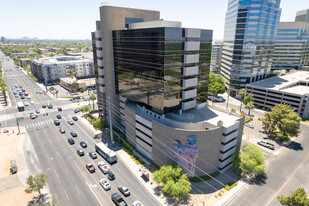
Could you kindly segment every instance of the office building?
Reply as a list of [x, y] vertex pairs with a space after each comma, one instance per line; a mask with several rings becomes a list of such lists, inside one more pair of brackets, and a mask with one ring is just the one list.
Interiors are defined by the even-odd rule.
[[211, 53], [211, 57], [210, 70], [215, 73], [220, 73], [221, 58], [222, 52], [222, 43], [216, 43], [212, 45]]
[[295, 22], [305, 22], [309, 23], [309, 9], [305, 9], [307, 10], [302, 10], [297, 12], [295, 19]]
[[264, 0], [260, 1], [248, 0], [229, 0], [228, 7], [226, 14], [224, 38], [220, 71], [226, 82], [226, 84], [230, 89], [231, 95], [234, 96], [240, 89], [245, 88], [245, 85], [254, 82], [265, 79], [267, 74], [271, 72], [272, 59], [281, 12], [280, 5], [280, 0]]
[[299, 69], [303, 66], [308, 65], [309, 61], [309, 21], [305, 21], [308, 15], [308, 9], [303, 11], [297, 12], [296, 21], [294, 22], [280, 22], [279, 26], [278, 33], [276, 40], [274, 56], [273, 59], [272, 70], [278, 70], [285, 69], [283, 70]]
[[270, 78], [257, 82], [246, 85], [246, 89], [248, 93], [252, 93], [254, 97], [254, 105], [260, 108], [269, 110], [277, 104], [287, 104], [292, 106], [290, 107], [296, 110], [294, 111], [304, 118], [309, 118], [309, 103], [308, 99], [309, 93], [309, 72], [305, 71], [296, 71], [282, 76], [278, 76]]
[[89, 78], [94, 77], [94, 70], [93, 61], [79, 57], [63, 56], [55, 56], [57, 57], [46, 58], [42, 58], [37, 60], [33, 60], [30, 65], [32, 74], [40, 81], [49, 84], [53, 84], [59, 81], [60, 78], [71, 76], [68, 72], [69, 68], [77, 78]]
[[1, 36], [1, 42], [5, 42], [6, 40], [7, 39], [3, 36]]
[[[95, 68], [98, 68], [97, 74], [98, 96], [103, 99], [98, 100], [98, 104], [102, 111], [101, 115], [106, 118], [108, 96], [112, 105], [112, 116], [114, 126], [124, 131], [127, 139], [144, 158], [160, 166], [173, 161], [181, 165], [190, 176], [196, 175], [200, 176], [217, 171], [222, 172], [231, 167], [233, 154], [240, 148], [244, 119], [239, 117], [209, 108], [207, 104], [207, 96], [210, 65], [210, 53], [212, 42], [212, 30], [183, 28], [180, 22], [164, 21], [160, 19], [160, 13], [156, 11], [123, 8], [107, 6], [101, 6], [100, 11], [101, 20], [96, 22], [96, 31], [92, 33]], [[178, 151], [184, 154], [176, 155]]]

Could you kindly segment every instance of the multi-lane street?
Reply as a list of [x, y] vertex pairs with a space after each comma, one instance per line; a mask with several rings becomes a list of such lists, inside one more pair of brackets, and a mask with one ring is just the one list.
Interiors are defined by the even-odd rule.
[[[29, 135], [40, 163], [41, 170], [49, 175], [49, 180], [48, 185], [52, 195], [63, 205], [114, 205], [111, 200], [111, 194], [115, 192], [120, 193], [117, 188], [120, 185], [126, 186], [130, 190], [131, 195], [127, 197], [122, 196], [128, 205], [132, 205], [135, 200], [139, 200], [145, 205], [159, 205], [144, 189], [122, 160], [119, 157], [116, 164], [110, 165], [111, 171], [115, 174], [116, 179], [111, 181], [99, 170], [97, 162], [102, 161], [106, 162], [101, 156], [97, 154], [98, 158], [93, 160], [88, 154], [91, 151], [95, 151], [95, 143], [100, 142], [100, 139], [94, 139], [95, 133], [86, 125], [80, 119], [80, 115], [78, 121], [74, 121], [74, 125], [71, 125], [67, 122], [75, 115], [74, 110], [77, 106], [69, 101], [65, 100], [52, 99], [44, 93], [40, 94], [41, 88], [30, 78], [16, 67], [11, 60], [7, 60], [1, 51], [0, 56], [3, 67], [5, 79], [7, 83], [9, 92], [9, 97], [12, 103], [12, 107], [0, 113], [0, 121], [3, 126], [16, 126], [16, 116], [25, 118], [19, 122], [20, 126], [26, 128], [26, 135]], [[30, 96], [34, 104], [25, 107], [25, 112], [18, 112], [16, 106], [16, 102], [21, 100], [16, 100], [10, 89], [16, 84], [23, 87]], [[106, 178], [111, 185], [111, 189], [106, 191], [99, 185], [99, 179]], [[81, 149], [80, 141], [85, 141], [88, 147], [84, 149], [85, 155], [80, 157], [77, 153], [77, 149]], [[76, 144], [70, 145], [66, 139], [71, 138], [70, 132], [75, 131], [78, 136], [74, 138]], [[91, 174], [84, 165], [90, 161], [94, 166], [96, 171]], [[36, 119], [30, 119], [30, 112], [34, 112], [37, 108], [41, 110]], [[53, 109], [42, 108], [43, 103], [52, 102], [54, 106]], [[60, 124], [58, 127], [53, 123], [59, 113], [61, 115]], [[64, 135], [59, 132], [60, 128], [65, 130]], [[62, 107], [63, 111], [59, 112], [56, 107]], [[43, 114], [48, 113], [48, 116]]]

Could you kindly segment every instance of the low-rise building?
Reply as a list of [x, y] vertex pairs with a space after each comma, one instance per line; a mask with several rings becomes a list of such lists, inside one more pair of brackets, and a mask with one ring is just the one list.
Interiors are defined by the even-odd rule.
[[50, 51], [48, 49], [40, 48], [38, 49], [40, 54], [46, 54]]
[[25, 59], [20, 59], [20, 64], [23, 68], [24, 67], [28, 65], [30, 65], [31, 61], [31, 59], [29, 58], [23, 58]]
[[84, 91], [88, 89], [89, 88], [95, 88], [96, 85], [95, 78], [81, 79], [77, 80], [76, 78], [64, 77], [66, 78], [60, 78], [60, 85], [68, 90], [72, 92], [80, 91]]
[[43, 58], [31, 61], [31, 70], [33, 75], [41, 81], [45, 83], [54, 83], [59, 82], [60, 77], [61, 78], [70, 76], [69, 70], [78, 78], [89, 78], [94, 77], [94, 70], [93, 61], [79, 57], [65, 56], [55, 56], [57, 57]]
[[26, 57], [30, 55], [30, 56], [33, 55], [37, 55], [37, 53], [31, 52], [27, 53], [11, 53], [11, 56], [14, 57], [20, 58], [21, 57]]
[[303, 71], [296, 71], [285, 75], [279, 76], [274, 77], [257, 82], [246, 85], [246, 89], [248, 93], [252, 93], [254, 97], [254, 106], [265, 109], [270, 109], [277, 104], [287, 104], [292, 106], [290, 107], [296, 110], [294, 111], [304, 118], [309, 118], [309, 103], [308, 99], [309, 93], [309, 72]]

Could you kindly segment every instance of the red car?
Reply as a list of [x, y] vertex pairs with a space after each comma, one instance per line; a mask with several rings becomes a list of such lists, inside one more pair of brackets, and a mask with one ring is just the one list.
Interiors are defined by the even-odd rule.
[[62, 108], [60, 107], [59, 106], [58, 111], [62, 111]]
[[95, 171], [95, 169], [93, 165], [91, 164], [93, 163], [88, 162], [87, 164], [86, 162], [86, 167], [90, 173], [96, 172]]

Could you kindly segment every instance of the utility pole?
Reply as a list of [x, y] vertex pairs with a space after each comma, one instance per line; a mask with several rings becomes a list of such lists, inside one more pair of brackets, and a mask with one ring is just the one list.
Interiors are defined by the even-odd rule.
[[111, 97], [108, 97], [108, 101], [109, 113], [109, 117], [110, 131], [111, 140], [112, 144], [114, 144], [113, 135], [112, 121], [111, 112], [111, 107], [110, 103], [111, 105], [110, 98]]
[[230, 93], [230, 89], [228, 88], [227, 92], [228, 96], [227, 99], [227, 103], [226, 110], [228, 110], [229, 99]]
[[20, 134], [19, 122], [17, 116], [16, 118], [16, 114], [15, 113], [16, 123], [16, 124], [18, 128], [18, 134]]

